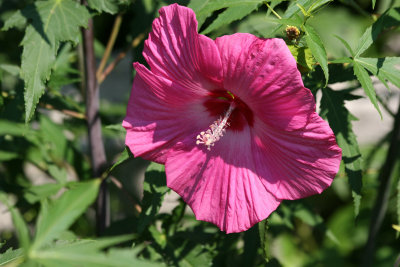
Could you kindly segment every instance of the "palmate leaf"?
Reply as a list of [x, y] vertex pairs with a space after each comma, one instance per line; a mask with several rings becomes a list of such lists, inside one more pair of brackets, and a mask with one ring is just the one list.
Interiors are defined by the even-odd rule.
[[355, 97], [343, 91], [334, 91], [329, 88], [324, 88], [322, 91], [323, 93], [321, 101], [321, 116], [328, 119], [330, 127], [331, 127], [336, 137], [338, 145], [342, 148], [342, 159], [344, 163], [346, 172], [348, 176], [350, 186], [354, 202], [354, 211], [356, 217], [358, 215], [361, 198], [362, 178], [362, 174], [361, 155], [356, 137], [353, 131], [351, 122], [356, 119], [346, 108], [344, 105], [344, 101], [348, 99], [354, 99]]
[[22, 43], [23, 49], [21, 67], [21, 75], [25, 83], [25, 93], [24, 97], [25, 101], [26, 117], [25, 119], [27, 123], [33, 115], [37, 104], [45, 88], [45, 82], [49, 80], [52, 67], [56, 58], [60, 41], [71, 41], [77, 43], [79, 39], [80, 27], [86, 27], [90, 15], [86, 8], [75, 1], [71, 0], [51, 0], [47, 1], [38, 1], [21, 11], [18, 11], [6, 21], [3, 31], [22, 24], [28, 22]]
[[378, 77], [381, 82], [388, 88], [386, 81], [389, 81], [399, 88], [400, 88], [400, 72], [399, 68], [400, 64], [400, 57], [373, 58], [368, 58], [358, 57], [353, 60], [360, 64], [369, 71], [373, 74]]
[[97, 195], [100, 183], [100, 180], [96, 179], [89, 182], [76, 183], [73, 188], [63, 194], [60, 198], [49, 204], [45, 201], [42, 202], [41, 210], [38, 218], [36, 234], [32, 246], [32, 250], [38, 250], [46, 244], [56, 238], [57, 234], [68, 229], [73, 222], [80, 216], [95, 199]]

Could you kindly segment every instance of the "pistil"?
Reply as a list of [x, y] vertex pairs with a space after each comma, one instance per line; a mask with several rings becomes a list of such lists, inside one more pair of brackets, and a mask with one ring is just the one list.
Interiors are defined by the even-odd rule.
[[232, 113], [235, 108], [235, 105], [233, 101], [232, 101], [227, 111], [225, 112], [224, 117], [221, 117], [217, 120], [213, 122], [205, 132], [203, 131], [195, 138], [197, 138], [196, 143], [197, 145], [202, 144], [206, 146], [208, 150], [211, 150], [211, 147], [215, 145], [215, 141], [216, 143], [223, 135], [226, 131], [226, 129], [229, 125], [228, 120]]

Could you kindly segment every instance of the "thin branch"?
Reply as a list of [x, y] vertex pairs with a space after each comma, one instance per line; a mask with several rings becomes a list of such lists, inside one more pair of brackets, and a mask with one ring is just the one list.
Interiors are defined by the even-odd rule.
[[[94, 39], [93, 20], [89, 18], [88, 28], [83, 30], [84, 56], [85, 61], [86, 85], [86, 111], [88, 131], [89, 146], [91, 159], [92, 175], [94, 177], [100, 177], [106, 165], [106, 158], [101, 129], [101, 122], [99, 114], [99, 88], [96, 77], [96, 70], [94, 50]], [[110, 221], [109, 210], [109, 193], [107, 188], [107, 184], [104, 180], [101, 185], [97, 201], [96, 219], [97, 225], [97, 232], [99, 235], [103, 233], [106, 227], [108, 227]], [[83, 4], [87, 5], [86, 0], [83, 0]]]
[[80, 113], [75, 111], [65, 109], [59, 110], [55, 108], [55, 107], [50, 104], [44, 104], [43, 107], [50, 110], [57, 110], [68, 116], [73, 117], [79, 119], [86, 119], [86, 118], [85, 114]]
[[373, 266], [374, 255], [376, 239], [380, 230], [382, 224], [386, 213], [391, 189], [390, 185], [391, 185], [393, 178], [392, 173], [395, 165], [398, 158], [400, 147], [400, 103], [396, 114], [392, 132], [390, 144], [386, 157], [385, 161], [381, 169], [379, 174], [378, 181], [380, 181], [380, 185], [374, 207], [372, 213], [371, 219], [368, 239], [363, 256], [363, 262], [362, 266]]
[[122, 20], [122, 14], [118, 14], [115, 19], [111, 34], [107, 44], [106, 49], [104, 53], [99, 66], [96, 73], [97, 81], [100, 77], [109, 58], [119, 32]]
[[111, 62], [100, 76], [98, 76], [98, 83], [101, 84], [105, 79], [113, 70], [117, 65], [127, 54], [130, 50], [130, 49], [135, 48], [139, 45], [144, 38], [145, 37], [145, 33], [141, 33], [132, 41], [130, 46], [122, 52], [118, 54], [116, 58]]

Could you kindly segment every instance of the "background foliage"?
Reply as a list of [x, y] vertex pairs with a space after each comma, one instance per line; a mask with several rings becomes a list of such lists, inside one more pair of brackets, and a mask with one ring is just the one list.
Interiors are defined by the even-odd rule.
[[[134, 158], [124, 146], [124, 131], [121, 126], [134, 74], [131, 70], [117, 68], [121, 60], [145, 62], [141, 55], [143, 43], [161, 6], [173, 3], [167, 0], [90, 0], [81, 2], [74, 0], [0, 0], [0, 211], [0, 266], [265, 266], [369, 266], [391, 266], [400, 264], [400, 244], [398, 238], [400, 226], [400, 110], [394, 113], [376, 92], [373, 80], [377, 79], [387, 87], [397, 91], [400, 87], [400, 50], [388, 48], [387, 43], [394, 39], [399, 48], [400, 1], [390, 0], [300, 0], [294, 1], [272, 0], [204, 0], [178, 1], [196, 11], [200, 32], [213, 38], [236, 32], [248, 32], [264, 38], [283, 37], [297, 61], [305, 83], [317, 98], [320, 115], [328, 121], [343, 152], [342, 167], [332, 186], [322, 194], [297, 201], [285, 201], [269, 218], [243, 233], [226, 235], [210, 224], [196, 220], [183, 201], [170, 202], [171, 192], [166, 186], [163, 166]], [[393, 129], [377, 144], [359, 147], [352, 125], [356, 119], [344, 104], [366, 96], [381, 117], [384, 111], [394, 118]], [[100, 88], [99, 130], [104, 137], [99, 141], [92, 139], [90, 121], [98, 99], [96, 88]], [[298, 27], [301, 35], [290, 39], [285, 30], [288, 25]], [[99, 160], [93, 150], [105, 146], [105, 160]], [[90, 66], [91, 52], [87, 45], [94, 48], [96, 68]], [[12, 225], [5, 223], [9, 215], [12, 219]], [[87, 33], [94, 33], [93, 41], [88, 37]], [[334, 86], [342, 82], [340, 91]], [[363, 93], [354, 90], [363, 87]]]

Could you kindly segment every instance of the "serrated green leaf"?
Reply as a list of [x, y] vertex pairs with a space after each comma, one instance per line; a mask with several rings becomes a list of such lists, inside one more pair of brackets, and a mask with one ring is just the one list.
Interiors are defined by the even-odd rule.
[[234, 21], [239, 20], [243, 18], [257, 9], [259, 4], [255, 3], [251, 3], [240, 6], [232, 7], [228, 8], [218, 15], [217, 19], [216, 19], [201, 33], [203, 34], [207, 34], [218, 28], [222, 26], [230, 23]]
[[47, 1], [38, 1], [21, 11], [17, 11], [11, 18], [11, 21], [5, 25], [4, 30], [22, 22], [21, 16], [30, 20], [25, 20], [28, 24], [22, 41], [23, 49], [21, 67], [21, 75], [25, 83], [25, 94], [24, 94], [26, 114], [26, 123], [30, 120], [34, 113], [37, 104], [45, 89], [45, 82], [49, 80], [52, 67], [56, 58], [58, 48], [61, 41], [70, 41], [77, 43], [79, 39], [80, 31], [80, 27], [86, 27], [88, 20], [90, 16], [86, 8], [75, 1], [71, 0], [51, 0]]
[[332, 0], [318, 0], [314, 2], [307, 11], [308, 13], [313, 14], [311, 13], [316, 13], [318, 11], [323, 7], [330, 2], [334, 1]]
[[16, 230], [20, 246], [25, 250], [23, 251], [28, 251], [31, 241], [30, 242], [30, 237], [28, 227], [22, 216], [18, 210], [14, 208], [14, 206], [9, 202], [8, 197], [7, 195], [1, 192], [0, 193], [0, 202], [2, 202], [6, 205], [9, 210], [10, 211], [14, 226]]
[[96, 198], [99, 190], [100, 180], [96, 179], [89, 182], [85, 182], [77, 183], [73, 188], [66, 192], [58, 199], [53, 203], [47, 207], [47, 205], [42, 203], [42, 207], [39, 216], [37, 224], [37, 229], [33, 244], [31, 249], [38, 250], [46, 244], [54, 239], [58, 233], [68, 229], [73, 222], [79, 217]]
[[309, 48], [294, 46], [296, 45], [288, 45], [290, 51], [293, 56], [296, 60], [297, 64], [298, 64], [304, 68], [305, 68], [306, 73], [307, 72], [311, 70], [315, 62], [310, 49]]
[[[22, 12], [22, 10], [17, 10], [14, 14], [5, 21], [4, 24], [3, 28], [0, 30], [5, 31], [6, 31], [10, 29], [15, 27], [18, 28], [24, 27], [27, 22], [27, 18]], [[31, 12], [32, 6], [29, 6], [23, 10], [26, 14], [27, 11], [28, 13]]]
[[359, 81], [366, 94], [369, 98], [374, 106], [377, 110], [382, 118], [382, 114], [378, 105], [375, 90], [373, 86], [372, 81], [368, 73], [364, 68], [362, 65], [355, 61], [354, 60], [353, 65], [354, 73]]
[[390, 9], [380, 16], [380, 18], [369, 27], [367, 29], [362, 36], [355, 51], [355, 56], [357, 57], [363, 53], [378, 37], [382, 30], [389, 28], [393, 26], [400, 26], [400, 7]]
[[88, 4], [90, 8], [97, 10], [99, 12], [106, 12], [112, 14], [116, 14], [119, 10], [119, 5], [120, 5], [122, 1], [120, 0], [88, 0]]
[[[18, 263], [23, 260], [23, 251], [22, 249], [18, 249], [14, 250], [10, 248], [5, 252], [2, 254], [0, 254], [0, 266], [4, 266], [8, 265], [12, 263], [16, 265], [13, 266], [17, 266]], [[12, 262], [17, 261], [19, 261], [15, 263]]]
[[326, 51], [324, 46], [319, 36], [316, 31], [312, 27], [308, 25], [304, 25], [304, 30], [306, 34], [305, 37], [307, 44], [316, 60], [320, 65], [324, 73], [325, 79], [325, 86], [327, 85], [329, 80], [328, 61]]
[[191, 5], [195, 8], [194, 10], [196, 14], [196, 17], [198, 21], [198, 27], [200, 28], [203, 23], [207, 17], [208, 17], [215, 11], [225, 8], [234, 8], [235, 12], [234, 12], [238, 17], [237, 10], [238, 8], [243, 7], [247, 8], [251, 5], [257, 5], [263, 2], [263, 0], [215, 0], [213, 1], [207, 1], [206, 0], [204, 4], [197, 4]]
[[366, 58], [358, 57], [353, 60], [359, 63], [365, 68], [373, 74], [378, 77], [380, 81], [388, 87], [386, 80], [390, 81], [392, 83], [400, 89], [400, 68], [399, 70], [400, 62], [400, 57], [373, 58]]
[[345, 170], [348, 176], [350, 186], [352, 193], [354, 204], [354, 215], [358, 217], [361, 198], [362, 178], [362, 166], [361, 162], [362, 160], [360, 151], [356, 137], [352, 129], [352, 121], [357, 119], [344, 107], [344, 100], [355, 98], [346, 92], [340, 91], [334, 91], [328, 88], [324, 88], [322, 91], [323, 93], [321, 101], [321, 116], [328, 119], [330, 126], [335, 134], [338, 145], [342, 148], [342, 159], [345, 165]]

